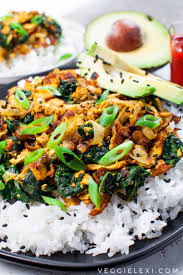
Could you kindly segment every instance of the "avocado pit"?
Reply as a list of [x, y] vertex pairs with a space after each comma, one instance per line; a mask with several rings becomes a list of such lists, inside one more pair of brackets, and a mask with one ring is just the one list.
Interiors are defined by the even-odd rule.
[[127, 52], [132, 51], [142, 46], [143, 42], [143, 37], [142, 32], [140, 28], [136, 23], [131, 20], [127, 19], [119, 19], [112, 24], [111, 32], [107, 35], [106, 39], [106, 43], [108, 47], [112, 50], [120, 52]]

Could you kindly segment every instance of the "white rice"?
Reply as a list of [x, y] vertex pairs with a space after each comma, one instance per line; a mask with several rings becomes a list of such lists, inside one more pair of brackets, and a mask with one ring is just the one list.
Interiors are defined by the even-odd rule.
[[[59, 20], [59, 21], [63, 31], [63, 35], [61, 44], [55, 54], [54, 51], [55, 47], [51, 45], [46, 48], [41, 47], [36, 49], [32, 49], [29, 54], [25, 55], [19, 55], [11, 60], [7, 67], [7, 62], [0, 62], [0, 75], [2, 79], [4, 77], [19, 76], [39, 72], [48, 70], [54, 67], [62, 65], [66, 63], [70, 60], [77, 56], [79, 52], [83, 49], [83, 38], [84, 28], [80, 25], [71, 20], [63, 18]], [[72, 54], [72, 58], [58, 62], [61, 55], [68, 54]]]
[[[112, 201], [100, 215], [93, 217], [88, 215], [92, 205], [87, 206], [82, 201], [80, 205], [68, 207], [68, 213], [63, 212], [59, 207], [34, 204], [28, 209], [25, 203], [18, 201], [12, 205], [3, 201], [0, 204], [0, 238], [5, 241], [0, 241], [0, 249], [8, 247], [14, 252], [21, 250], [25, 252], [30, 250], [37, 255], [50, 255], [57, 251], [67, 252], [77, 250], [81, 252], [96, 255], [103, 253], [108, 253], [109, 257], [113, 256], [117, 252], [128, 254], [130, 246], [134, 244], [136, 238], [141, 239], [158, 237], [162, 234], [162, 230], [167, 224], [167, 218], [174, 220], [183, 208], [183, 157], [174, 168], [168, 171], [166, 175], [149, 179], [147, 183], [139, 189], [137, 202], [124, 202], [113, 194]], [[183, 138], [183, 121], [181, 120], [178, 126], [181, 130], [179, 132], [179, 136]], [[173, 105], [170, 109], [174, 114], [181, 114]], [[171, 182], [165, 182], [164, 179], [171, 179]], [[170, 124], [174, 127], [173, 123]]]

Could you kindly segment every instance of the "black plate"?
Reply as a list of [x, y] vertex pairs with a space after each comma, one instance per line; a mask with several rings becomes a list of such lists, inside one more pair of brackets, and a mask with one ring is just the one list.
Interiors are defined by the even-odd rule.
[[[99, 267], [109, 266], [128, 263], [136, 260], [142, 257], [145, 257], [161, 249], [171, 242], [178, 238], [183, 232], [183, 212], [173, 221], [169, 221], [167, 227], [163, 230], [163, 234], [159, 238], [147, 240], [136, 241], [134, 246], [130, 247], [130, 253], [127, 255], [122, 255], [119, 253], [110, 258], [106, 254], [102, 254], [94, 257], [90, 255], [82, 254], [78, 252], [64, 254], [60, 253], [56, 253], [49, 257], [45, 256], [36, 257], [30, 253], [23, 254], [15, 253], [10, 252], [6, 250], [0, 250], [0, 258], [13, 263], [44, 268], [50, 269], [67, 270], [72, 270], [76, 271], [87, 270], [95, 269]], [[0, 98], [3, 98], [6, 94], [8, 89], [16, 85], [17, 81], [5, 86], [0, 89]]]

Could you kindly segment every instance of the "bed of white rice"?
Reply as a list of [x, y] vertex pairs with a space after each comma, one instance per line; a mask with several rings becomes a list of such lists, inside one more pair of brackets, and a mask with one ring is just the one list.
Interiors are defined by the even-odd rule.
[[[63, 31], [63, 35], [60, 46], [57, 49], [55, 53], [54, 51], [55, 47], [51, 45], [46, 48], [41, 47], [36, 49], [32, 49], [29, 54], [25, 55], [20, 55], [12, 59], [8, 66], [6, 62], [0, 62], [0, 77], [2, 78], [4, 77], [19, 76], [39, 72], [48, 70], [54, 67], [62, 65], [69, 61], [69, 59], [58, 62], [61, 55], [68, 54], [72, 54], [71, 59], [77, 56], [79, 52], [83, 51], [83, 38], [84, 28], [79, 24], [71, 20], [65, 19], [67, 18], [63, 18], [58, 20], [61, 26]], [[48, 42], [49, 44], [49, 39]]]
[[[84, 205], [83, 201], [80, 205], [68, 207], [68, 213], [63, 212], [58, 206], [35, 205], [27, 204], [18, 201], [12, 205], [4, 201], [0, 202], [0, 237], [2, 241], [0, 243], [0, 249], [8, 247], [14, 252], [21, 250], [23, 253], [29, 250], [38, 255], [49, 255], [57, 251], [67, 252], [76, 250], [94, 255], [102, 253], [107, 253], [111, 256], [118, 252], [128, 254], [130, 246], [134, 244], [136, 238], [140, 239], [158, 237], [162, 234], [162, 230], [167, 224], [167, 218], [173, 220], [183, 208], [183, 159], [179, 161], [176, 167], [168, 171], [167, 174], [160, 177], [150, 178], [146, 184], [139, 189], [137, 202], [132, 202], [126, 203], [114, 195], [112, 201], [100, 215], [94, 217], [88, 216], [91, 206]], [[178, 127], [182, 129], [178, 131], [179, 136], [183, 138], [183, 121], [180, 121]], [[170, 110], [180, 115], [180, 112], [172, 106]]]

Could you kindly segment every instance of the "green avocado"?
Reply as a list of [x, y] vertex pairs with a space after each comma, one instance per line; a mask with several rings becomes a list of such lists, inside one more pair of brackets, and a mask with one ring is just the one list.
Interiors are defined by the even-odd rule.
[[81, 54], [78, 61], [78, 65], [80, 68], [80, 73], [89, 79], [94, 71], [98, 74], [97, 83], [100, 87], [111, 90], [112, 91], [116, 91], [127, 96], [134, 97], [141, 97], [146, 96], [151, 93], [156, 96], [179, 105], [183, 103], [183, 87], [168, 81], [162, 79], [158, 77], [151, 74], [148, 74], [143, 70], [131, 65], [119, 58], [119, 56], [104, 48], [94, 43], [90, 49], [87, 55]]
[[104, 89], [108, 89], [111, 91], [120, 93], [127, 96], [135, 98], [148, 96], [154, 93], [156, 89], [151, 85], [146, 83], [144, 77], [129, 73], [121, 70], [122, 74], [120, 74], [116, 71], [114, 71], [112, 66], [106, 65], [101, 59], [97, 59], [91, 56], [85, 54], [81, 54], [78, 59], [78, 63], [77, 64], [80, 69], [80, 74], [89, 80], [94, 77], [93, 76], [97, 75], [96, 81], [98, 86]]
[[[139, 12], [125, 11], [120, 12], [115, 12], [103, 15], [97, 18], [92, 22], [88, 26], [85, 33], [85, 46], [88, 50], [95, 41], [104, 48], [108, 48], [111, 53], [115, 53], [122, 59], [132, 65], [141, 68], [150, 68], [160, 66], [168, 62], [169, 60], [169, 34], [167, 28], [157, 20], [148, 15]], [[132, 21], [137, 24], [140, 28], [143, 36], [143, 45], [136, 49], [126, 52], [120, 52], [109, 49], [106, 43], [106, 38], [111, 29], [112, 24], [119, 19], [127, 19]]]

